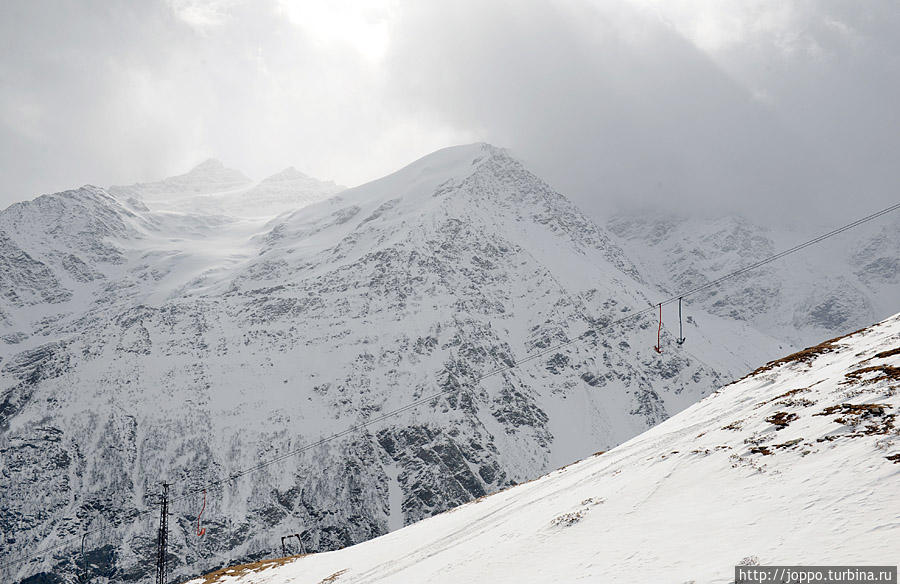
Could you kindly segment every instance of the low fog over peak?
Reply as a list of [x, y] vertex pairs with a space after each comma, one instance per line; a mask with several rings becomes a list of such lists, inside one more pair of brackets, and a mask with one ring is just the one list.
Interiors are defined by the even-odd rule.
[[257, 181], [292, 166], [315, 178], [352, 186], [383, 176], [432, 151], [454, 144], [484, 141], [507, 148], [552, 185], [599, 219], [619, 210], [641, 208], [682, 213], [738, 212], [763, 221], [836, 221], [883, 207], [896, 199], [900, 126], [895, 104], [900, 102], [900, 12], [894, 3], [839, 4], [796, 1], [736, 2], [637, 0], [610, 2], [361, 2], [171, 0], [167, 2], [57, 4], [6, 2], [0, 9], [4, 48], [0, 63], [1, 206], [80, 184], [132, 184], [180, 174], [212, 156]]

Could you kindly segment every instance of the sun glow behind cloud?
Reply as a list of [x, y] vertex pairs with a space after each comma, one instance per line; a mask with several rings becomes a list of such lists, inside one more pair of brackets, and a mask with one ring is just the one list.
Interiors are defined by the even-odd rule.
[[236, 4], [236, 0], [167, 0], [172, 11], [178, 18], [199, 32], [205, 32], [223, 25], [230, 19], [230, 9]]
[[350, 47], [370, 62], [378, 62], [383, 59], [387, 51], [389, 41], [390, 21], [397, 7], [394, 0], [332, 0], [325, 2], [310, 0], [278, 0], [278, 9], [291, 23], [299, 29], [321, 48]]

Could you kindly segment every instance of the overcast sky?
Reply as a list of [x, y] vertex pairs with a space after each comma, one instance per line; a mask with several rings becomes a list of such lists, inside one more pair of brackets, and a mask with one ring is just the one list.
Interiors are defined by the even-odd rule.
[[203, 0], [79, 1], [3, 0], [0, 9], [0, 205], [87, 183], [105, 186], [177, 175], [210, 156], [259, 179], [292, 164], [308, 174], [352, 186], [382, 176], [426, 153], [453, 144], [484, 141], [509, 148], [554, 186], [599, 217], [624, 204], [700, 210], [737, 210], [782, 218], [809, 212], [836, 218], [877, 209], [897, 199], [900, 179], [900, 3], [895, 1], [691, 0], [428, 1], [366, 0]]

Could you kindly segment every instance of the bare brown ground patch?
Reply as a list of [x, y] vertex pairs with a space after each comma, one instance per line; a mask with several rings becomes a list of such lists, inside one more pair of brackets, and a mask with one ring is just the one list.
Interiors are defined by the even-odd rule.
[[[847, 382], [856, 382], [865, 385], [887, 380], [900, 382], [900, 367], [896, 367], [889, 365], [877, 365], [862, 368], [845, 374], [845, 377], [849, 380], [853, 380]], [[863, 380], [862, 377], [868, 373], [879, 373], [874, 377]]]
[[787, 426], [799, 417], [798, 414], [779, 411], [764, 419], [765, 421], [776, 426], [778, 430], [779, 430]]
[[874, 358], [887, 358], [896, 355], [900, 355], [900, 345], [898, 347], [885, 351], [874, 354]]
[[216, 584], [222, 578], [226, 576], [236, 577], [241, 576], [255, 572], [260, 572], [272, 568], [281, 566], [309, 554], [301, 554], [287, 557], [264, 560], [252, 563], [224, 568], [202, 576], [201, 584]]

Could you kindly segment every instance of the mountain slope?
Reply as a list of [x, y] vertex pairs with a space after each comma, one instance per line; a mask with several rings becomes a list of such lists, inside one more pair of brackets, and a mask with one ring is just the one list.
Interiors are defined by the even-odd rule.
[[492, 582], [611, 581], [732, 582], [734, 565], [890, 565], [896, 563], [900, 524], [896, 502], [900, 496], [900, 439], [897, 416], [900, 405], [900, 314], [882, 323], [770, 363], [621, 446], [532, 481], [348, 549], [296, 559], [228, 569], [191, 584], [222, 582], [241, 584], [392, 582]]
[[[134, 198], [139, 195], [92, 188], [48, 196], [47, 201], [72, 207], [57, 226], [44, 223], [43, 203], [22, 203], [14, 220], [0, 219], [11, 240], [23, 300], [1, 305], [9, 315], [0, 347], [0, 473], [2, 545], [13, 555], [37, 552], [89, 529], [110, 525], [110, 535], [87, 538], [87, 550], [120, 581], [146, 580], [153, 552], [152, 502], [162, 480], [174, 481], [179, 496], [441, 390], [443, 397], [243, 477], [209, 494], [204, 516], [207, 534], [201, 542], [192, 532], [202, 503], [198, 494], [173, 505], [173, 573], [186, 576], [220, 565], [269, 556], [284, 533], [300, 533], [306, 550], [325, 551], [357, 543], [623, 442], [681, 410], [757, 362], [775, 356], [779, 342], [746, 325], [693, 310], [686, 322], [690, 343], [679, 347], [664, 327], [662, 355], [654, 351], [657, 323], [651, 315], [605, 331], [602, 327], [659, 297], [608, 234], [501, 149], [477, 144], [438, 151], [381, 180], [337, 194], [294, 212], [264, 219], [199, 212], [190, 197]], [[72, 574], [72, 555], [64, 550], [17, 565], [12, 582], [36, 574]], [[476, 383], [481, 376], [591, 329], [603, 332]], [[83, 282], [64, 276], [63, 251], [68, 249], [99, 277]], [[22, 254], [44, 265], [71, 297], [40, 298], [48, 274]], [[100, 224], [64, 223], [80, 216], [105, 218]], [[215, 191], [191, 180], [189, 192]], [[37, 484], [48, 494], [35, 498]]]
[[214, 159], [208, 159], [184, 174], [149, 183], [138, 183], [126, 186], [113, 186], [108, 190], [115, 195], [138, 197], [147, 200], [163, 200], [173, 195], [208, 194], [228, 191], [248, 186], [252, 181], [239, 171], [225, 167], [221, 161]]
[[290, 167], [263, 180], [255, 183], [238, 171], [226, 167], [218, 160], [210, 159], [197, 166], [187, 173], [155, 182], [110, 187], [108, 192], [123, 199], [133, 199], [141, 201], [153, 210], [207, 215], [223, 215], [236, 218], [253, 219], [269, 218], [323, 200], [345, 188], [332, 182], [318, 180]]
[[[845, 333], [893, 314], [900, 292], [900, 213], [895, 212], [877, 221], [736, 278], [726, 286], [711, 289], [690, 298], [691, 304], [714, 314], [747, 322], [769, 335], [803, 346], [825, 336]], [[614, 216], [606, 225], [615, 240], [635, 262], [641, 274], [673, 294], [687, 290], [831, 230], [834, 226], [816, 227], [800, 224], [790, 229], [763, 227], [741, 217], [678, 217], [645, 212]]]

